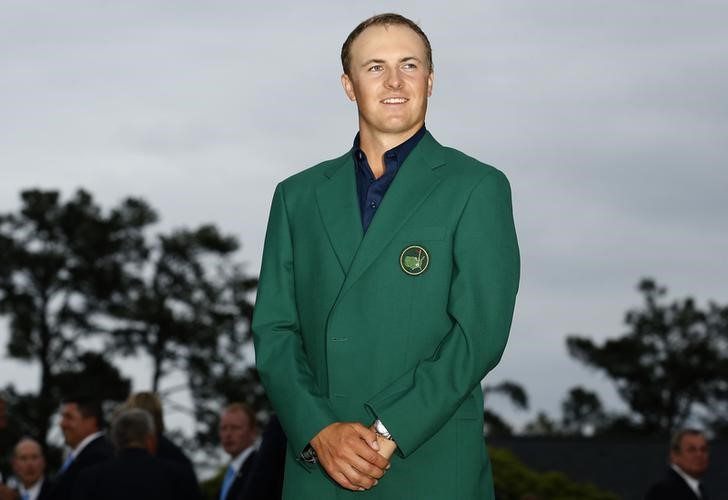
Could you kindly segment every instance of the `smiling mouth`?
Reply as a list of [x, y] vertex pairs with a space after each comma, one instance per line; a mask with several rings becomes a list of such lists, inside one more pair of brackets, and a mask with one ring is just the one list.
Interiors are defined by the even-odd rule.
[[402, 104], [406, 103], [409, 99], [404, 97], [392, 97], [384, 99], [381, 102], [384, 104]]

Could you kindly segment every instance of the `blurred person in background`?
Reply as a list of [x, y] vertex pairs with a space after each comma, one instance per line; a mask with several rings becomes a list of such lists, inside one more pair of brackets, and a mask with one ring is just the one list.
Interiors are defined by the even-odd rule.
[[696, 429], [686, 428], [676, 432], [671, 440], [669, 460], [670, 464], [664, 478], [652, 485], [646, 496], [646, 500], [710, 500], [709, 496], [700, 480], [707, 471], [709, 464], [709, 450], [707, 441], [703, 432]]
[[155, 457], [157, 438], [153, 418], [147, 411], [137, 408], [124, 408], [115, 415], [111, 425], [110, 436], [118, 455], [112, 459], [85, 469], [80, 475], [71, 495], [74, 500], [201, 500], [200, 492], [195, 478], [184, 465]]
[[64, 437], [65, 443], [71, 450], [58, 472], [50, 496], [50, 500], [69, 500], [76, 481], [81, 471], [86, 468], [113, 458], [114, 452], [103, 431], [104, 427], [104, 419], [100, 400], [83, 396], [66, 398], [61, 405], [61, 414], [60, 427]]
[[256, 454], [255, 442], [258, 436], [258, 429], [256, 416], [250, 407], [242, 403], [233, 403], [225, 408], [221, 414], [219, 430], [219, 438], [224, 451], [229, 455], [231, 460], [224, 475], [222, 484], [216, 498], [220, 500], [234, 500], [238, 498], [242, 498], [241, 493], [248, 487]]
[[153, 418], [156, 431], [157, 444], [156, 447], [156, 456], [160, 458], [178, 463], [186, 467], [191, 474], [196, 478], [196, 474], [192, 462], [179, 446], [178, 446], [165, 435], [165, 429], [163, 407], [160, 399], [154, 392], [138, 392], [130, 396], [124, 405], [128, 408], [139, 408], [145, 410], [150, 413]]
[[281, 500], [283, 483], [287, 439], [276, 415], [271, 415], [263, 431], [258, 448], [255, 454], [254, 460], [250, 474], [250, 479], [235, 500]]
[[50, 497], [51, 484], [45, 477], [46, 462], [41, 445], [33, 439], [29, 438], [25, 438], [20, 440], [14, 449], [12, 465], [14, 474], [18, 481], [18, 489], [19, 495], [22, 500], [46, 500]]

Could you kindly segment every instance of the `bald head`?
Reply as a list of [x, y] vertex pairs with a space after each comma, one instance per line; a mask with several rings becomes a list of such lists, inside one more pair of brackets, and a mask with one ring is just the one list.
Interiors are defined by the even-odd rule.
[[42, 448], [38, 442], [30, 438], [24, 438], [17, 443], [14, 450], [13, 459], [13, 470], [15, 475], [27, 489], [36, 484], [43, 476], [45, 471], [45, 461]]

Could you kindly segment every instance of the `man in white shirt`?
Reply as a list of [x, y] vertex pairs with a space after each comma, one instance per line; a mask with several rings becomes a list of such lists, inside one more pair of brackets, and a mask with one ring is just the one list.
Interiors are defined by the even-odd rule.
[[708, 469], [709, 463], [709, 453], [707, 441], [702, 431], [696, 429], [686, 428], [675, 433], [671, 441], [670, 452], [670, 465], [666, 477], [652, 486], [646, 496], [646, 500], [710, 500], [700, 480]]
[[234, 403], [224, 409], [220, 419], [219, 436], [221, 444], [226, 453], [231, 457], [231, 461], [226, 470], [221, 488], [217, 496], [218, 500], [231, 500], [236, 499], [238, 495], [244, 488], [250, 477], [250, 471], [255, 458], [255, 442], [258, 435], [258, 429], [255, 414], [250, 407], [241, 403]]
[[19, 482], [18, 488], [21, 500], [45, 500], [49, 496], [50, 485], [45, 478], [45, 470], [46, 464], [42, 449], [38, 442], [30, 438], [25, 438], [20, 440], [14, 448], [12, 464], [14, 474]]

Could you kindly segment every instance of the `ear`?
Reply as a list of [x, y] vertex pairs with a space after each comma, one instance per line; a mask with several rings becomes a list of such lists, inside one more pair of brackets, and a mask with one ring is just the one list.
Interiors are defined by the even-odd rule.
[[427, 87], [427, 94], [429, 98], [430, 96], [431, 98], [434, 79], [434, 72], [430, 71], [428, 78]]
[[351, 80], [348, 75], [344, 73], [341, 77], [341, 82], [345, 92], [347, 96], [352, 102], [356, 102], [356, 96], [354, 90], [353, 84]]

